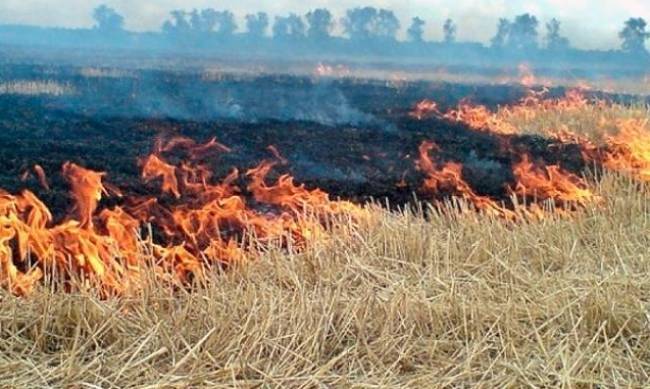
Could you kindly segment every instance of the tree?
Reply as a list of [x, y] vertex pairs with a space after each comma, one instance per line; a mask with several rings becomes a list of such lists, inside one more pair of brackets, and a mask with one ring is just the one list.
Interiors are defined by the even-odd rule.
[[508, 19], [502, 18], [499, 21], [497, 28], [497, 31], [495, 35], [491, 40], [491, 44], [492, 48], [498, 48], [496, 49], [504, 48], [507, 42], [510, 30], [511, 24]]
[[269, 18], [267, 14], [263, 12], [260, 12], [256, 14], [250, 14], [246, 15], [246, 21], [247, 31], [249, 35], [257, 37], [262, 37], [265, 35], [269, 25]]
[[295, 39], [300, 38], [305, 36], [305, 25], [301, 17], [293, 13], [285, 17], [276, 17], [275, 22], [273, 26], [273, 37], [280, 39]]
[[215, 10], [211, 9], [207, 9], [200, 12], [195, 9], [189, 13], [191, 30], [194, 32], [203, 33], [213, 32], [218, 22], [218, 14]]
[[407, 36], [409, 41], [417, 43], [423, 43], [423, 37], [424, 31], [425, 21], [418, 17], [413, 18], [410, 26], [407, 31]]
[[326, 9], [317, 9], [306, 14], [306, 19], [309, 26], [307, 32], [307, 36], [312, 39], [319, 40], [324, 40], [330, 38], [331, 31], [333, 27], [333, 17], [330, 11]]
[[166, 21], [163, 25], [162, 29], [164, 33], [172, 35], [187, 34], [193, 29], [187, 19], [188, 13], [182, 10], [174, 10], [170, 12], [171, 20]]
[[646, 32], [647, 22], [642, 18], [630, 18], [625, 23], [624, 29], [619, 34], [620, 39], [622, 39], [622, 47], [623, 51], [633, 54], [646, 54], [647, 52], [645, 45], [645, 41], [650, 38], [650, 33]]
[[123, 16], [116, 12], [114, 9], [110, 8], [105, 5], [102, 5], [94, 9], [93, 18], [96, 22], [95, 29], [106, 32], [114, 32], [123, 31], [124, 20]]
[[448, 44], [452, 44], [455, 43], [456, 39], [457, 26], [455, 24], [452, 20], [448, 18], [445, 22], [443, 26], [443, 39], [444, 43]]
[[388, 10], [384, 9], [380, 9], [376, 17], [375, 21], [374, 32], [374, 36], [381, 39], [395, 40], [397, 32], [400, 28], [400, 24], [399, 20], [396, 16], [393, 11]]
[[225, 10], [216, 13], [217, 19], [217, 24], [216, 33], [222, 36], [232, 36], [236, 30], [237, 26], [234, 15], [231, 11]]
[[345, 33], [353, 40], [361, 41], [370, 39], [372, 34], [371, 33], [372, 24], [377, 14], [377, 10], [372, 7], [365, 7], [363, 8], [355, 8], [346, 11], [346, 15], [342, 21]]
[[365, 7], [351, 9], [346, 12], [346, 16], [342, 19], [342, 23], [345, 33], [349, 36], [351, 40], [359, 41], [376, 40], [394, 40], [399, 29], [400, 25], [399, 21], [393, 11], [382, 9], [378, 10], [372, 7]]
[[212, 9], [205, 9], [200, 11], [195, 9], [190, 12], [179, 10], [171, 11], [171, 20], [165, 22], [163, 26], [163, 31], [169, 34], [189, 34], [198, 36], [211, 34], [215, 33], [221, 36], [229, 36], [233, 34], [237, 27], [234, 18], [234, 14], [229, 11], [219, 11]]
[[547, 32], [545, 40], [546, 40], [546, 49], [553, 51], [564, 51], [568, 49], [570, 45], [569, 40], [561, 35], [560, 31], [561, 23], [557, 19], [553, 18], [546, 25]]
[[522, 50], [527, 50], [536, 49], [538, 46], [538, 34], [537, 30], [539, 23], [536, 17], [526, 13], [516, 17], [514, 21], [509, 27], [508, 46], [513, 49]]

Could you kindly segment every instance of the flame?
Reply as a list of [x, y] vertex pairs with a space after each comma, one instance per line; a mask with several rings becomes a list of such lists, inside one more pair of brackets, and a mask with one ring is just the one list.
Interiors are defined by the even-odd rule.
[[180, 198], [181, 194], [180, 195], [178, 180], [176, 176], [176, 167], [173, 166], [166, 163], [157, 156], [153, 154], [144, 160], [142, 171], [142, 178], [147, 182], [151, 181], [157, 178], [162, 178], [162, 191], [173, 195], [177, 198]]
[[519, 80], [520, 84], [524, 86], [529, 88], [539, 83], [539, 82], [532, 69], [530, 65], [526, 63], [522, 63], [518, 65]]
[[437, 103], [431, 100], [426, 99], [417, 103], [413, 110], [409, 115], [414, 118], [421, 120], [429, 116], [441, 116]]
[[[410, 113], [410, 116], [418, 120], [433, 116], [445, 120], [462, 123], [475, 130], [486, 131], [497, 134], [510, 135], [521, 133], [520, 129], [512, 123], [514, 119], [530, 121], [548, 112], [561, 112], [568, 113], [575, 112], [586, 107], [590, 104], [585, 95], [585, 89], [575, 88], [566, 91], [564, 97], [552, 99], [544, 98], [549, 90], [544, 88], [538, 91], [530, 90], [516, 105], [500, 107], [495, 112], [483, 105], [476, 105], [467, 100], [463, 100], [459, 103], [457, 108], [441, 112], [438, 104], [434, 101], [426, 99], [417, 103]], [[603, 104], [601, 101], [595, 104]]]
[[37, 164], [33, 167], [35, 173], [42, 188], [48, 191], [50, 190], [50, 188], [45, 171], [41, 165]]
[[[40, 186], [47, 191], [51, 190], [49, 184], [44, 168], [38, 164], [35, 164], [32, 169], [33, 173], [36, 177]], [[26, 170], [21, 174], [20, 179], [23, 183], [27, 181], [32, 177], [32, 171]]]
[[282, 165], [286, 165], [288, 164], [288, 160], [283, 156], [281, 154], [275, 145], [270, 145], [267, 147], [267, 151], [268, 149], [277, 161], [278, 160]]
[[[78, 278], [84, 280], [82, 284], [97, 285], [102, 295], [125, 294], [142, 287], [144, 275], [153, 267], [153, 274], [165, 282], [177, 285], [204, 278], [209, 267], [254, 258], [260, 244], [278, 244], [300, 250], [314, 240], [325, 237], [328, 218], [340, 214], [360, 217], [363, 213], [360, 207], [344, 201], [332, 201], [326, 193], [318, 189], [309, 190], [303, 185], [296, 185], [292, 176], [282, 174], [273, 185], [265, 183], [276, 163], [265, 161], [247, 173], [248, 188], [257, 204], [248, 202], [234, 183], [241, 177], [236, 169], [219, 182], [213, 183], [212, 172], [205, 166], [192, 161], [213, 152], [225, 152], [230, 150], [213, 139], [202, 145], [185, 138], [175, 138], [166, 143], [157, 142], [154, 153], [142, 162], [142, 178], [146, 182], [161, 178], [160, 191], [173, 197], [172, 205], [162, 206], [156, 198], [127, 198], [123, 207], [99, 209], [99, 204], [103, 197], [120, 191], [107, 189], [111, 185], [103, 182], [107, 174], [87, 169], [70, 162], [63, 164], [63, 175], [70, 185], [74, 218], [55, 224], [51, 211], [32, 193], [27, 190], [16, 196], [0, 191], [0, 285], [19, 295], [30, 294], [50, 269], [65, 280], [65, 285], [73, 285], [68, 281]], [[172, 166], [163, 155], [172, 151], [185, 151], [190, 159]], [[148, 224], [162, 233], [163, 239], [143, 238], [139, 232]], [[276, 148], [271, 148], [274, 155], [281, 156]]]
[[101, 172], [97, 172], [83, 168], [71, 162], [68, 162], [63, 165], [63, 174], [69, 182], [71, 186], [71, 193], [75, 201], [75, 206], [81, 226], [88, 229], [92, 229], [93, 225], [92, 217], [103, 194], [107, 193], [102, 183], [105, 173]]
[[256, 201], [268, 204], [277, 205], [288, 208], [295, 212], [299, 212], [305, 204], [310, 204], [317, 206], [328, 203], [329, 199], [326, 193], [318, 189], [312, 191], [305, 189], [304, 185], [296, 186], [291, 176], [285, 174], [279, 177], [274, 185], [266, 185], [265, 180], [271, 170], [276, 164], [267, 161], [262, 163], [257, 167], [249, 170], [246, 174], [251, 178], [251, 182], [248, 187], [252, 193]]
[[320, 63], [314, 68], [313, 74], [318, 77], [346, 77], [351, 75], [351, 70], [346, 66], [341, 64], [335, 65], [331, 65]]
[[[0, 285], [18, 295], [30, 294], [45, 278], [60, 278], [66, 288], [93, 286], [103, 295], [128, 294], [142, 287], [147, 277], [153, 276], [167, 284], [180, 286], [204, 279], [211, 268], [254, 259], [261, 250], [279, 246], [287, 250], [301, 250], [317, 240], [327, 239], [333, 220], [342, 216], [358, 224], [367, 216], [364, 208], [347, 201], [333, 200], [324, 190], [297, 183], [293, 176], [275, 171], [289, 163], [274, 145], [267, 148], [273, 157], [242, 173], [235, 169], [218, 180], [206, 162], [208, 157], [232, 151], [214, 138], [202, 144], [184, 137], [156, 141], [153, 153], [140, 161], [142, 179], [157, 196], [144, 197], [125, 195], [106, 180], [106, 173], [88, 169], [70, 162], [64, 163], [62, 172], [69, 185], [72, 204], [70, 216], [59, 220], [33, 192], [24, 191], [14, 195], [0, 190]], [[501, 141], [500, 159], [513, 174], [502, 186], [503, 196], [485, 195], [467, 180], [465, 165], [455, 160], [445, 160], [443, 150], [432, 141], [421, 142], [415, 167], [424, 176], [419, 192], [435, 202], [452, 198], [462, 199], [476, 211], [508, 220], [517, 220], [522, 217], [546, 218], [551, 210], [562, 216], [600, 200], [589, 188], [585, 180], [555, 164], [546, 164], [531, 152], [514, 148], [509, 140], [523, 131], [520, 124], [547, 115], [586, 111], [591, 115], [594, 104], [576, 89], [557, 99], [544, 98], [544, 91], [531, 93], [516, 104], [494, 110], [464, 102], [454, 109], [442, 113], [435, 102], [427, 99], [417, 104], [410, 116], [419, 120], [429, 116], [465, 124], [470, 131], [487, 133]], [[597, 141], [571, 131], [570, 123], [544, 131], [550, 138], [548, 153], [569, 145], [577, 145], [585, 161], [612, 170], [625, 172], [642, 181], [650, 182], [650, 132], [646, 119], [627, 119], [615, 121], [604, 114], [596, 119], [599, 130], [614, 124], [618, 131]], [[120, 206], [102, 208], [103, 197], [121, 195]], [[33, 170], [43, 188], [50, 189], [44, 171], [38, 164]], [[408, 187], [406, 171], [397, 186]], [[372, 158], [386, 158], [386, 154], [374, 153]]]
[[516, 179], [516, 185], [513, 192], [518, 195], [526, 197], [530, 196], [543, 201], [552, 200], [557, 205], [561, 205], [565, 206], [572, 203], [580, 205], [585, 205], [595, 200], [594, 194], [586, 188], [586, 185], [582, 179], [568, 172], [562, 170], [559, 166], [555, 165], [545, 166], [547, 165], [538, 166], [531, 162], [528, 155], [524, 154], [522, 160], [513, 166], [513, 172]]
[[[513, 165], [513, 172], [516, 182], [514, 189], [510, 189], [511, 193], [526, 199], [530, 198], [534, 201], [529, 208], [518, 208], [517, 204], [512, 204], [512, 209], [517, 208], [521, 216], [529, 216], [534, 215], [539, 218], [543, 217], [539, 203], [550, 201], [561, 210], [584, 206], [599, 200], [587, 187], [586, 183], [579, 177], [563, 170], [557, 165], [536, 165], [530, 161], [530, 157], [524, 154], [521, 161]], [[432, 142], [426, 141], [419, 146], [420, 157], [416, 164], [417, 168], [426, 175], [421, 191], [432, 196], [447, 195], [464, 199], [478, 210], [491, 215], [503, 217], [507, 219], [514, 219], [517, 215], [513, 210], [489, 197], [478, 194], [471, 187], [462, 177], [463, 164], [453, 162], [448, 162], [441, 164], [434, 163], [429, 155], [432, 150], [439, 151], [439, 147]]]
[[480, 105], [473, 105], [467, 102], [461, 102], [458, 109], [449, 111], [442, 117], [448, 120], [463, 123], [467, 125], [472, 129], [477, 130], [484, 130], [498, 134], [507, 135], [518, 133], [518, 129], [502, 119], [496, 114], [491, 112], [487, 107]]
[[644, 182], [650, 182], [650, 132], [647, 119], [642, 120], [638, 119], [627, 119], [618, 121], [618, 134], [606, 138], [608, 146], [605, 155], [604, 165], [609, 169], [627, 173]]
[[155, 147], [158, 153], [170, 152], [177, 149], [185, 150], [189, 154], [189, 158], [194, 159], [199, 159], [215, 152], [231, 152], [230, 148], [218, 142], [216, 138], [212, 138], [207, 142], [201, 145], [191, 138], [183, 137], [173, 137], [165, 143], [159, 139]]
[[421, 191], [428, 195], [435, 196], [442, 194], [450, 195], [464, 199], [474, 206], [478, 210], [493, 215], [502, 216], [510, 218], [513, 214], [499, 205], [494, 201], [488, 197], [476, 194], [469, 184], [462, 177], [462, 171], [463, 167], [461, 163], [447, 162], [440, 166], [436, 165], [428, 154], [432, 151], [439, 151], [440, 149], [434, 142], [426, 141], [419, 146], [419, 158], [415, 165], [426, 177], [422, 186]]

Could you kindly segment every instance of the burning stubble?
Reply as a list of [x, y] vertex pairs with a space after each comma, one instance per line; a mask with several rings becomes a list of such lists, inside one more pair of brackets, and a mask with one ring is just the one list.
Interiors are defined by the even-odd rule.
[[[69, 182], [73, 204], [70, 215], [61, 222], [53, 223], [52, 211], [29, 190], [14, 196], [4, 192], [0, 200], [0, 262], [2, 266], [2, 285], [16, 294], [29, 294], [53, 271], [67, 289], [73, 288], [72, 279], [95, 286], [102, 296], [132, 294], [143, 284], [143, 278], [152, 274], [161, 281], [179, 287], [206, 278], [207, 272], [215, 267], [225, 269], [233, 264], [251, 261], [270, 248], [300, 251], [332, 234], [335, 224], [342, 219], [353, 224], [368, 223], [370, 206], [343, 200], [333, 200], [329, 194], [318, 188], [308, 189], [286, 173], [269, 178], [275, 170], [286, 169], [288, 161], [274, 145], [269, 146], [271, 158], [242, 173], [236, 167], [225, 177], [217, 178], [203, 161], [205, 157], [233, 152], [230, 148], [214, 139], [202, 144], [184, 136], [154, 141], [153, 152], [140, 160], [143, 182], [159, 185], [160, 197], [129, 195], [107, 183], [108, 175], [70, 163], [63, 164], [63, 175]], [[569, 145], [579, 152], [587, 165], [628, 175], [642, 183], [648, 182], [650, 175], [650, 134], [646, 120], [608, 118], [607, 113], [616, 107], [602, 101], [590, 101], [578, 91], [570, 91], [564, 98], [546, 99], [539, 93], [532, 93], [518, 103], [494, 111], [465, 102], [447, 112], [441, 112], [436, 103], [427, 100], [418, 104], [410, 116], [424, 126], [428, 117], [464, 124], [473, 131], [493, 137], [497, 157], [510, 162], [510, 179], [501, 183], [501, 196], [483, 193], [465, 178], [467, 166], [443, 158], [446, 145], [426, 140], [412, 153], [418, 156], [411, 167], [423, 177], [414, 192], [442, 212], [472, 212], [514, 223], [560, 216], [570, 218], [590, 206], [597, 206], [603, 200], [583, 177], [516, 145], [517, 137], [522, 135], [521, 127], [540, 118], [569, 115], [587, 111], [601, 112], [600, 127], [587, 137], [573, 133], [568, 129], [544, 128], [543, 132], [552, 142], [547, 148], [561, 154]], [[107, 208], [100, 206], [105, 196], [119, 197], [121, 205]], [[43, 168], [35, 168], [40, 181], [47, 183]], [[613, 134], [603, 132], [611, 126], [617, 129]]]

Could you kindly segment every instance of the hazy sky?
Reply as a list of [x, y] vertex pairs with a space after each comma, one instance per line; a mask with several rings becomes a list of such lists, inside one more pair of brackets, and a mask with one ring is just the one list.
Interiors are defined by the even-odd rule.
[[650, 22], [650, 0], [431, 0], [358, 0], [344, 1], [322, 0], [303, 1], [295, 0], [239, 0], [235, 1], [201, 0], [0, 0], [0, 24], [25, 24], [72, 27], [92, 26], [91, 10], [98, 5], [104, 3], [116, 9], [125, 16], [127, 28], [133, 30], [157, 30], [167, 17], [169, 10], [176, 9], [206, 8], [229, 9], [237, 14], [241, 27], [243, 15], [255, 11], [265, 11], [273, 15], [291, 12], [304, 13], [313, 8], [327, 7], [338, 17], [342, 16], [347, 8], [368, 5], [393, 9], [402, 22], [402, 30], [406, 29], [412, 17], [419, 16], [427, 21], [427, 38], [438, 39], [442, 36], [441, 27], [447, 17], [454, 19], [458, 25], [459, 39], [486, 42], [493, 36], [498, 18], [503, 16], [510, 17], [525, 12], [530, 12], [538, 16], [543, 25], [549, 18], [558, 17], [563, 23], [563, 30], [576, 46], [584, 48], [611, 48], [620, 45], [616, 34], [628, 17], [643, 17]]

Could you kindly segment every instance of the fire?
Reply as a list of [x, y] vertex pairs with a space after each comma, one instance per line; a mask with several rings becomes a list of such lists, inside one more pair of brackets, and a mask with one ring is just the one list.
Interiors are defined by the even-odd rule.
[[425, 99], [417, 103], [409, 115], [417, 120], [421, 120], [428, 117], [436, 117], [449, 121], [463, 123], [476, 130], [484, 130], [502, 134], [513, 134], [517, 132], [516, 128], [502, 120], [494, 113], [490, 111], [487, 107], [480, 105], [474, 105], [467, 101], [461, 101], [457, 108], [449, 110], [443, 113], [440, 111], [437, 103], [433, 101]]
[[520, 79], [520, 83], [524, 86], [529, 87], [529, 88], [539, 83], [533, 71], [529, 64], [525, 63], [518, 64], [518, 70]]
[[143, 162], [142, 177], [146, 183], [157, 178], [162, 178], [162, 192], [172, 194], [177, 198], [180, 198], [181, 194], [180, 194], [178, 181], [176, 175], [176, 167], [173, 166], [166, 163], [157, 156], [152, 154]]
[[486, 130], [494, 133], [506, 135], [515, 134], [519, 131], [514, 126], [503, 120], [496, 114], [491, 112], [487, 107], [479, 105], [473, 105], [467, 102], [461, 102], [458, 109], [449, 111], [443, 115], [443, 118], [452, 121], [464, 123], [474, 130]]
[[35, 173], [42, 188], [43, 188], [49, 192], [50, 188], [45, 171], [41, 165], [37, 164], [33, 168]]
[[513, 191], [517, 195], [525, 197], [532, 196], [536, 199], [544, 201], [551, 200], [557, 205], [567, 206], [569, 204], [585, 205], [595, 200], [594, 194], [586, 188], [586, 185], [582, 179], [572, 174], [562, 170], [559, 166], [555, 165], [545, 166], [547, 165], [538, 166], [531, 162], [529, 155], [524, 155], [521, 161], [513, 166], [513, 172], [516, 179], [516, 185]]
[[160, 139], [157, 140], [156, 147], [157, 152], [162, 153], [178, 149], [186, 150], [188, 153], [190, 158], [197, 159], [208, 155], [214, 152], [231, 152], [230, 148], [218, 142], [216, 138], [212, 138], [207, 142], [203, 144], [199, 144], [193, 139], [185, 137], [174, 137], [165, 143]]
[[429, 116], [439, 116], [440, 112], [438, 109], [438, 104], [433, 101], [425, 99], [417, 103], [414, 109], [409, 115], [414, 118], [421, 120]]
[[314, 68], [313, 75], [320, 77], [346, 77], [351, 75], [351, 70], [346, 66], [341, 64], [335, 65], [331, 65], [320, 63]]
[[440, 119], [466, 124], [471, 129], [505, 135], [511, 135], [521, 133], [521, 129], [512, 123], [516, 120], [530, 121], [543, 114], [551, 112], [560, 113], [568, 113], [575, 112], [586, 107], [590, 104], [584, 93], [585, 89], [568, 89], [562, 98], [544, 98], [548, 91], [545, 87], [540, 90], [529, 90], [526, 96], [514, 105], [499, 107], [495, 112], [483, 105], [477, 105], [463, 99], [455, 109], [451, 109], [444, 112], [440, 111], [437, 103], [431, 100], [421, 100], [411, 111], [410, 116], [418, 120], [430, 117], [436, 117]]
[[[478, 193], [463, 179], [463, 165], [457, 162], [434, 163], [428, 154], [433, 150], [441, 151], [433, 142], [424, 141], [420, 147], [420, 156], [416, 166], [426, 177], [420, 191], [435, 196], [445, 194], [465, 199], [477, 209], [508, 218], [514, 218], [513, 209], [526, 216], [544, 217], [541, 205], [550, 202], [559, 210], [586, 206], [599, 200], [588, 188], [583, 179], [562, 169], [559, 165], [547, 165], [543, 162], [533, 163], [529, 155], [512, 147], [511, 137], [522, 132], [514, 123], [514, 117], [518, 120], [529, 120], [547, 112], [570, 112], [582, 109], [590, 105], [581, 90], [569, 90], [562, 99], [543, 99], [545, 92], [531, 92], [516, 104], [509, 107], [501, 107], [496, 111], [491, 111], [487, 107], [462, 101], [457, 108], [441, 113], [434, 102], [426, 100], [416, 106], [411, 116], [419, 120], [427, 114], [436, 116], [440, 119], [464, 124], [472, 131], [486, 132], [494, 136], [500, 146], [499, 152], [505, 157], [514, 160], [511, 167], [514, 182], [503, 187], [506, 192], [528, 204], [528, 208], [521, 208], [518, 201], [508, 205]], [[556, 146], [571, 144], [578, 145], [585, 159], [596, 161], [601, 153], [598, 148], [586, 138], [576, 135], [565, 127], [557, 131], [547, 130], [547, 134], [557, 142]], [[636, 160], [643, 160], [643, 152], [637, 140], [635, 149], [626, 149], [625, 156], [636, 155]], [[628, 145], [631, 140], [629, 136], [620, 143]], [[436, 108], [427, 111], [426, 107]]]
[[81, 167], [73, 163], [67, 162], [63, 167], [63, 175], [67, 178], [71, 185], [72, 196], [74, 197], [78, 219], [82, 227], [92, 229], [93, 224], [92, 217], [103, 194], [108, 194], [102, 183], [105, 173], [92, 171]]
[[604, 164], [608, 169], [627, 173], [644, 182], [650, 182], [650, 132], [647, 119], [643, 120], [633, 119], [619, 121], [618, 126], [619, 132], [615, 135], [607, 137], [608, 149], [606, 152]]
[[439, 151], [439, 147], [434, 143], [429, 141], [425, 141], [420, 145], [419, 150], [420, 157], [416, 163], [417, 168], [426, 176], [420, 191], [431, 196], [446, 195], [450, 195], [464, 199], [474, 206], [478, 210], [493, 215], [511, 217], [512, 213], [499, 205], [489, 197], [478, 195], [462, 177], [462, 164], [450, 162], [445, 163], [441, 165], [434, 163], [429, 155], [431, 151]]
[[[535, 211], [540, 207], [535, 204], [550, 201], [560, 209], [569, 209], [595, 202], [599, 199], [589, 189], [582, 179], [568, 172], [564, 171], [557, 165], [534, 165], [528, 156], [524, 155], [521, 161], [512, 166], [515, 179], [514, 189], [509, 189], [512, 194], [527, 200], [533, 200], [531, 209], [518, 209], [521, 215], [529, 216], [531, 212], [536, 213], [538, 217], [544, 216]], [[418, 169], [426, 175], [421, 191], [431, 196], [448, 195], [466, 200], [478, 210], [491, 215], [512, 219], [517, 216], [515, 212], [491, 198], [476, 193], [472, 188], [462, 177], [463, 164], [451, 162], [439, 164], [434, 163], [429, 155], [432, 150], [439, 151], [439, 147], [432, 142], [426, 141], [419, 146], [420, 157], [416, 164]], [[517, 208], [513, 202], [511, 209]]]
[[[568, 89], [564, 96], [559, 98], [545, 98], [547, 90], [543, 89], [539, 92], [529, 91], [528, 95], [512, 106], [505, 106], [493, 111], [482, 105], [475, 105], [463, 100], [456, 109], [441, 112], [434, 101], [424, 100], [416, 105], [410, 116], [419, 120], [432, 115], [438, 119], [465, 124], [471, 130], [490, 133], [496, 136], [505, 152], [511, 152], [508, 136], [522, 133], [522, 126], [543, 117], [559, 119], [576, 114], [584, 114], [594, 119], [596, 135], [601, 136], [612, 128], [617, 128], [615, 135], [606, 135], [600, 144], [595, 144], [591, 138], [572, 132], [567, 124], [556, 124], [556, 127], [542, 128], [542, 134], [555, 140], [557, 145], [573, 144], [580, 148], [583, 159], [593, 165], [628, 174], [643, 182], [650, 182], [650, 131], [647, 118], [614, 119], [602, 113], [612, 104], [601, 100], [591, 101], [585, 96], [586, 88]], [[519, 159], [526, 160], [523, 154]]]
[[[51, 189], [44, 169], [40, 164], [35, 164], [32, 169], [33, 173], [36, 177], [41, 187], [47, 191]], [[21, 175], [20, 180], [26, 182], [32, 175], [32, 171], [26, 169]]]
[[[142, 164], [142, 178], [146, 183], [159, 178], [162, 194], [173, 196], [174, 204], [163, 207], [156, 198], [126, 198], [124, 206], [99, 210], [99, 204], [103, 197], [116, 192], [107, 190], [106, 174], [87, 169], [69, 162], [63, 165], [63, 175], [69, 182], [74, 203], [73, 218], [55, 224], [51, 211], [32, 193], [27, 191], [15, 196], [0, 191], [0, 284], [17, 294], [29, 294], [52, 268], [69, 286], [72, 279], [81, 278], [85, 283], [97, 285], [102, 294], [126, 294], [142, 286], [144, 275], [151, 272], [162, 280], [176, 285], [203, 278], [210, 267], [254, 258], [260, 248], [250, 244], [251, 237], [259, 244], [290, 245], [295, 249], [300, 249], [313, 240], [325, 236], [327, 219], [340, 214], [361, 217], [362, 209], [348, 202], [330, 200], [328, 195], [319, 189], [309, 190], [302, 185], [295, 185], [292, 176], [282, 174], [273, 185], [265, 181], [276, 163], [265, 161], [247, 173], [248, 188], [257, 204], [248, 202], [234, 182], [241, 177], [236, 169], [219, 182], [213, 183], [211, 170], [193, 160], [210, 152], [230, 150], [212, 140], [202, 145], [178, 138], [157, 145], [155, 153], [146, 158]], [[165, 153], [181, 150], [189, 154], [189, 160], [174, 166], [166, 161]], [[140, 231], [148, 224], [162, 233], [163, 239], [143, 238]]]
[[[151, 275], [169, 285], [182, 286], [205, 278], [209, 269], [253, 259], [262, 251], [271, 247], [280, 247], [287, 250], [302, 250], [317, 240], [327, 239], [333, 221], [342, 218], [358, 223], [366, 217], [364, 208], [347, 201], [333, 200], [324, 190], [297, 183], [293, 175], [276, 173], [290, 164], [274, 145], [267, 149], [273, 157], [243, 172], [234, 168], [225, 177], [217, 178], [205, 160], [232, 151], [214, 138], [202, 144], [182, 136], [168, 140], [158, 139], [151, 154], [140, 160], [141, 178], [153, 196], [124, 195], [109, 182], [107, 174], [67, 162], [62, 166], [62, 175], [69, 184], [72, 203], [68, 217], [59, 218], [33, 193], [26, 190], [15, 195], [0, 190], [0, 285], [19, 295], [29, 294], [45, 279], [60, 278], [65, 288], [95, 286], [101, 295], [123, 295], [138, 290]], [[540, 93], [531, 93], [514, 105], [493, 110], [464, 101], [455, 109], [443, 113], [431, 99], [420, 102], [410, 115], [419, 121], [429, 116], [466, 125], [468, 131], [480, 132], [499, 141], [501, 148], [493, 151], [506, 171], [503, 186], [487, 194], [479, 186], [473, 187], [470, 167], [455, 159], [448, 160], [442, 148], [432, 141], [421, 142], [415, 167], [424, 178], [418, 184], [420, 194], [435, 202], [460, 198], [478, 212], [511, 221], [527, 218], [543, 219], [551, 213], [562, 215], [598, 203], [600, 199], [580, 176], [569, 171], [565, 163], [547, 163], [532, 150], [522, 149], [514, 140], [524, 132], [520, 124], [542, 116], [585, 111], [591, 115], [594, 106], [581, 91], [569, 91], [563, 98], [547, 99]], [[543, 130], [545, 153], [553, 156], [569, 144], [588, 164], [629, 174], [641, 181], [650, 182], [650, 132], [646, 119], [627, 119], [614, 122], [604, 115], [597, 119], [599, 129], [613, 125], [619, 131], [598, 141], [572, 132], [568, 124]], [[35, 165], [23, 178], [35, 175], [43, 188], [50, 190], [44, 168]], [[102, 207], [102, 200], [110, 196], [120, 196], [119, 206]], [[404, 190], [410, 186], [406, 171], [397, 185]], [[390, 154], [374, 153], [367, 160], [384, 158]]]

